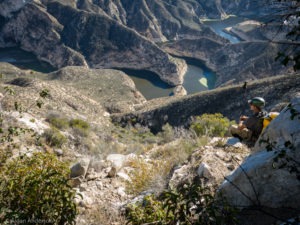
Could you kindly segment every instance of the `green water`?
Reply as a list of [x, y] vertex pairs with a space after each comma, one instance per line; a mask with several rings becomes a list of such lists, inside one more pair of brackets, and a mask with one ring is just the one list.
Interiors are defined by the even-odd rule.
[[[122, 69], [122, 71], [130, 76], [134, 82], [138, 90], [144, 95], [146, 99], [151, 99], [160, 97], [171, 96], [173, 91], [174, 87], [167, 84], [160, 79], [159, 76], [152, 72], [141, 70]], [[184, 81], [183, 86], [186, 90], [187, 94], [191, 94], [210, 89], [214, 89], [215, 77], [213, 72], [209, 70], [202, 64], [199, 61], [185, 58], [187, 62], [188, 66], [186, 74], [184, 76]], [[206, 82], [208, 84], [202, 84]]]
[[[151, 99], [161, 97], [171, 96], [173, 91], [173, 87], [172, 87], [161, 80], [156, 73], [143, 70], [139, 70], [121, 69], [132, 78], [138, 90], [144, 95], [146, 99]], [[184, 81], [183, 85], [186, 90], [188, 94], [190, 94], [214, 88], [214, 80], [215, 82], [214, 74], [206, 68], [199, 62], [191, 59], [186, 59], [188, 64], [188, 68], [186, 73], [184, 77]], [[12, 64], [22, 69], [29, 69], [35, 71], [47, 73], [56, 70], [52, 66], [44, 62], [39, 61], [36, 56], [31, 53], [22, 50], [17, 48], [6, 48], [4, 49], [0, 49], [0, 62], [7, 62]], [[203, 84], [207, 83], [207, 85]]]

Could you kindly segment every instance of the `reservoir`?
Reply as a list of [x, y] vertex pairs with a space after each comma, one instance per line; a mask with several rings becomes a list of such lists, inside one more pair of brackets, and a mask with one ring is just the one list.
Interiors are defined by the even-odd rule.
[[[162, 81], [156, 73], [143, 70], [139, 70], [123, 69], [121, 70], [131, 77], [135, 84], [138, 90], [143, 94], [146, 99], [151, 99], [161, 97], [172, 96], [174, 87], [171, 86]], [[183, 58], [186, 60], [188, 67], [184, 77], [184, 81], [183, 86], [186, 90], [187, 94], [191, 94], [210, 89], [214, 89], [215, 78], [215, 74], [209, 70], [203, 65], [198, 61], [186, 58]]]
[[[151, 99], [161, 97], [171, 96], [173, 91], [173, 87], [172, 87], [161, 80], [158, 75], [150, 71], [140, 70], [123, 69], [121, 70], [131, 77], [135, 84], [138, 90], [144, 95], [146, 99]], [[0, 62], [7, 62], [12, 64], [22, 69], [29, 69], [35, 71], [46, 73], [52, 72], [56, 70], [52, 66], [47, 63], [39, 61], [35, 55], [31, 53], [25, 51], [18, 48], [7, 48], [1, 49], [0, 47]], [[214, 79], [213, 73], [203, 66], [200, 62], [194, 61], [190, 59], [184, 59], [187, 61], [188, 67], [186, 74], [185, 74], [183, 86], [187, 91], [188, 94], [196, 93], [197, 92], [212, 89], [214, 85]]]
[[[144, 95], [146, 99], [151, 99], [161, 97], [172, 96], [173, 88], [161, 80], [158, 75], [152, 72], [143, 70], [120, 69], [132, 78], [138, 90]], [[183, 87], [184, 87], [189, 95], [197, 92], [213, 89], [215, 83], [216, 77], [213, 71], [211, 71], [202, 63], [196, 60], [188, 58], [183, 58], [187, 63], [188, 67], [184, 79]], [[34, 71], [47, 73], [56, 70], [52, 66], [47, 63], [39, 61], [35, 55], [17, 48], [7, 48], [3, 49], [0, 49], [0, 62], [8, 62], [22, 69], [30, 69]], [[238, 38], [223, 31], [227, 27], [233, 26], [246, 20], [245, 18], [237, 17], [232, 16], [224, 20], [207, 20], [201, 21], [206, 25], [210, 26], [217, 34], [227, 39], [232, 43], [237, 43], [241, 41]]]

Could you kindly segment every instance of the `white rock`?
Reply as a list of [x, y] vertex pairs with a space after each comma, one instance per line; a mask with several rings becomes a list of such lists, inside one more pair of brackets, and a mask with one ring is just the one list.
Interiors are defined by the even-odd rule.
[[234, 138], [229, 138], [226, 143], [226, 146], [232, 146], [236, 147], [237, 144], [241, 144], [240, 140], [237, 138], [232, 137]]
[[62, 156], [63, 154], [63, 150], [61, 149], [54, 149], [55, 154], [58, 156]]
[[107, 156], [106, 160], [112, 163], [112, 166], [116, 168], [118, 170], [122, 168], [126, 160], [126, 156], [121, 154], [111, 154]]
[[118, 172], [117, 175], [119, 177], [126, 181], [130, 181], [131, 179], [130, 178], [126, 173], [122, 172]]
[[94, 172], [101, 172], [105, 166], [105, 164], [103, 160], [92, 159], [90, 163], [90, 168], [92, 168], [96, 171]]
[[175, 170], [172, 176], [172, 177], [169, 182], [169, 186], [172, 188], [176, 187], [182, 178], [188, 174], [189, 167], [186, 165], [185, 165], [181, 167], [180, 168]]
[[94, 200], [89, 196], [88, 195], [86, 192], [81, 192], [80, 194], [82, 195], [82, 199], [79, 199], [79, 205], [84, 207], [88, 207], [87, 208], [91, 206], [94, 202]]
[[197, 170], [197, 174], [201, 177], [210, 178], [212, 177], [212, 175], [210, 171], [211, 169], [207, 164], [203, 163], [201, 163]]
[[23, 113], [21, 114], [18, 112], [14, 112], [10, 114], [10, 115], [15, 118], [21, 123], [25, 125], [26, 125], [26, 127], [33, 130], [37, 133], [41, 135], [44, 131], [45, 130], [49, 128], [49, 126], [37, 118], [36, 118], [31, 115], [27, 113]]
[[123, 197], [127, 195], [125, 191], [125, 188], [123, 187], [119, 187], [117, 191], [118, 195], [122, 197]]

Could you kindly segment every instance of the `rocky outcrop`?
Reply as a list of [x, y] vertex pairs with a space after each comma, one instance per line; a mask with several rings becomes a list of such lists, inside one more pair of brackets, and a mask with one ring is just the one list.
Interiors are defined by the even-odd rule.
[[182, 85], [178, 85], [180, 86], [176, 86], [173, 90], [173, 95], [176, 96], [183, 96], [187, 95], [187, 91], [185, 89]]
[[[233, 35], [237, 37], [241, 40], [247, 41], [258, 40], [263, 40], [265, 39], [264, 36], [257, 32], [256, 34], [253, 34], [255, 30], [258, 30], [263, 24], [257, 21], [253, 20], [249, 20], [242, 22], [232, 27], [228, 27], [224, 30], [228, 33]], [[249, 35], [252, 34], [254, 35]]]
[[[19, 46], [23, 49], [34, 53], [40, 59], [48, 62], [55, 67], [60, 68], [69, 65], [89, 66], [95, 68], [116, 68], [141, 69], [151, 71], [159, 75], [162, 80], [174, 86], [181, 85], [183, 81], [183, 76], [187, 69], [184, 61], [171, 57], [168, 53], [195, 58], [204, 61], [206, 65], [218, 74], [217, 86], [229, 81], [237, 82], [282, 73], [282, 69], [279, 62], [273, 63], [279, 47], [268, 43], [246, 43], [235, 45], [228, 45], [227, 41], [217, 35], [209, 28], [203, 25], [199, 19], [203, 17], [226, 17], [227, 12], [238, 12], [241, 7], [247, 4], [246, 11], [252, 11], [261, 3], [253, 3], [247, 0], [236, 1], [232, 3], [218, 0], [208, 2], [192, 0], [188, 2], [175, 2], [169, 3], [159, 0], [142, 0], [134, 4], [127, 0], [101, 1], [82, 0], [56, 1], [52, 0], [34, 1], [10, 1], [6, 0], [1, 2], [0, 35], [0, 47]], [[166, 42], [163, 50], [153, 42]]]
[[278, 7], [282, 7], [282, 5], [287, 4], [281, 1], [271, 0], [263, 0], [259, 1], [245, 0], [238, 0], [234, 1], [228, 0], [221, 0], [221, 4], [222, 8], [227, 14], [232, 15], [236, 15], [245, 17], [258, 16], [261, 18], [264, 16], [268, 16], [273, 12], [274, 14], [274, 10], [278, 12]]
[[227, 45], [223, 48], [216, 52], [211, 58], [211, 60], [217, 69], [216, 72], [217, 77], [216, 86], [219, 86], [229, 81], [233, 81], [233, 83], [238, 83], [243, 81], [260, 79], [277, 75], [288, 73], [288, 71], [293, 72], [290, 67], [286, 67], [278, 60], [277, 62], [275, 59], [278, 53], [283, 46], [262, 41], [256, 42], [244, 42], [232, 45]]
[[14, 1], [1, 1], [0, 4], [0, 16], [1, 16], [5, 18], [12, 17], [14, 12], [16, 12], [22, 8], [26, 3], [30, 1], [31, 0], [16, 0]]
[[222, 182], [225, 176], [229, 175], [233, 170], [235, 170], [249, 152], [250, 151], [247, 146], [238, 142], [242, 145], [236, 146], [228, 145], [226, 144], [222, 147], [215, 146], [218, 142], [222, 142], [226, 143], [227, 139], [217, 138], [213, 138], [207, 145], [195, 150], [189, 159], [188, 163], [176, 169], [173, 173], [171, 178], [169, 182], [169, 187], [173, 189], [179, 185], [187, 182], [193, 180], [194, 177], [198, 177], [198, 179], [202, 179], [205, 181], [205, 185], [220, 185]]
[[131, 0], [94, 1], [88, 0], [81, 0], [77, 5], [78, 8], [88, 11], [95, 12], [104, 11], [106, 15], [128, 27], [132, 28], [149, 39], [156, 42], [186, 38], [194, 39], [203, 35], [209, 36], [215, 34], [210, 30], [205, 28], [200, 22], [199, 17], [221, 18], [225, 14], [221, 7], [219, 1], [201, 2], [193, 0], [187, 2], [183, 1], [174, 1], [172, 3], [160, 0], [143, 0], [135, 1], [133, 5]]
[[191, 57], [199, 60], [205, 63], [205, 65], [216, 73], [217, 79], [215, 85], [217, 87], [223, 85], [223, 86], [230, 82], [231, 84], [251, 80], [259, 79], [282, 74], [287, 73], [293, 73], [292, 68], [283, 66], [279, 59], [277, 62], [275, 59], [279, 51], [284, 51], [284, 45], [274, 44], [267, 41], [255, 41], [243, 42], [235, 44], [230, 44], [227, 42], [223, 43], [212, 39], [203, 38], [198, 40], [181, 40], [163, 45], [163, 49], [171, 54], [172, 54], [182, 57]]
[[69, 65], [80, 65], [87, 66], [86, 62], [83, 56], [77, 52], [66, 46], [61, 41], [61, 37], [59, 33], [62, 27], [55, 18], [49, 15], [43, 7], [33, 3], [27, 3], [17, 12], [15, 16], [8, 20], [2, 28], [0, 35], [0, 47], [4, 47], [19, 46], [26, 51], [33, 52], [41, 60], [45, 61], [58, 68]]
[[146, 100], [142, 94], [137, 90], [134, 83], [127, 75], [122, 72], [117, 70], [105, 69], [90, 69], [83, 67], [77, 67], [73, 66], [71, 67], [66, 67], [60, 70], [53, 72], [48, 75], [49, 79], [56, 81], [75, 88], [96, 101], [103, 105], [109, 113], [123, 112], [134, 111], [134, 105], [143, 104]]
[[[230, 204], [238, 206], [242, 208], [257, 207], [257, 211], [264, 208], [272, 209], [269, 213], [274, 212], [277, 218], [281, 218], [280, 209], [289, 209], [291, 214], [295, 216], [299, 214], [300, 190], [299, 172], [300, 170], [300, 141], [300, 93], [291, 102], [267, 128], [261, 136], [254, 149], [256, 152], [248, 157], [233, 174], [226, 178], [226, 181], [220, 186], [220, 192], [226, 197]], [[261, 222], [255, 224], [264, 224], [264, 220], [260, 218]]]
[[[288, 22], [284, 23], [276, 22], [272, 23], [272, 22], [263, 23], [258, 21], [252, 20], [248, 20], [241, 23], [237, 24], [232, 27], [229, 27], [225, 29], [228, 33], [232, 34], [239, 38], [239, 39], [248, 41], [263, 40], [268, 40], [268, 41], [276, 43], [277, 42], [281, 43], [285, 43], [287, 39], [287, 34], [291, 32], [293, 27], [288, 24]], [[296, 21], [292, 21], [292, 23], [294, 22]]]
[[[48, 62], [54, 67], [59, 68], [70, 65], [90, 66], [96, 68], [121, 68], [142, 69], [151, 71], [159, 75], [162, 80], [174, 86], [179, 85], [183, 83], [183, 76], [187, 68], [186, 64], [183, 60], [175, 59], [163, 51], [156, 45], [139, 34], [106, 15], [102, 10], [97, 13], [90, 13], [74, 8], [72, 4], [64, 4], [57, 2], [47, 1], [43, 1], [46, 7], [35, 2], [24, 2], [24, 4], [15, 4], [10, 10], [8, 1], [5, 1], [1, 4], [6, 4], [8, 9], [4, 8], [1, 14], [8, 17], [1, 22], [0, 47], [4, 47], [19, 46], [26, 51], [33, 52], [41, 60]], [[9, 18], [10, 11], [16, 11], [13, 17]]]
[[213, 55], [221, 49], [227, 44], [230, 42], [225, 39], [220, 38], [216, 39], [212, 39], [204, 37], [199, 37], [199, 38], [195, 40], [191, 40], [185, 39], [167, 43], [163, 44], [162, 47], [165, 51], [173, 55], [175, 55], [181, 57], [187, 57], [197, 59], [201, 61], [205, 62], [205, 65], [214, 71], [218, 68], [214, 63], [213, 59]]
[[81, 52], [85, 56], [91, 67], [98, 68], [120, 68], [145, 69], [157, 73], [162, 80], [172, 85], [182, 84], [183, 80], [183, 76], [187, 68], [184, 61], [173, 58], [164, 52], [154, 44], [127, 27], [123, 26], [106, 16], [99, 14], [88, 13], [83, 11], [79, 11], [70, 7], [64, 6], [56, 2], [47, 5], [48, 12], [55, 16], [64, 27], [62, 31], [62, 38], [65, 44], [71, 48]]

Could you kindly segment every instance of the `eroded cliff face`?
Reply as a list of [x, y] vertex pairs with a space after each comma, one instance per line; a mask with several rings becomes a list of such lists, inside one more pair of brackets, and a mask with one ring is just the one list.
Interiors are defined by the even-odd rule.
[[284, 51], [284, 46], [281, 45], [259, 40], [247, 42], [241, 42], [237, 44], [224, 43], [206, 38], [203, 38], [196, 41], [192, 40], [183, 40], [163, 45], [163, 49], [171, 54], [186, 57], [192, 57], [204, 62], [211, 70], [215, 71], [217, 78], [215, 86], [217, 87], [246, 81], [259, 79], [272, 76], [280, 75], [286, 73], [294, 73], [291, 67], [287, 66], [288, 67], [283, 66], [279, 60], [277, 62], [275, 59], [279, 51]]
[[[63, 4], [53, 1], [43, 1], [42, 3], [30, 2], [26, 4], [16, 6], [14, 16], [10, 18], [7, 17], [1, 29], [0, 42], [0, 47], [20, 46], [23, 49], [32, 52], [37, 55], [39, 59], [46, 61], [58, 68], [70, 65], [88, 66], [95, 68], [125, 68], [149, 70], [158, 74], [162, 80], [174, 86], [182, 84], [183, 80], [183, 76], [186, 71], [187, 66], [183, 60], [175, 59], [160, 49], [158, 46], [135, 31], [121, 24], [117, 21], [111, 18], [100, 9], [98, 13], [79, 10], [73, 7], [76, 2], [72, 1], [68, 1]], [[8, 15], [11, 10], [7, 10], [3, 15]]]
[[0, 16], [0, 47], [18, 46], [25, 50], [32, 52], [40, 59], [48, 62], [55, 67], [60, 68], [67, 66], [89, 66], [93, 68], [123, 68], [148, 70], [158, 74], [163, 81], [175, 86], [182, 84], [187, 65], [183, 60], [173, 58], [169, 53], [180, 56], [185, 56], [194, 58], [204, 61], [206, 65], [217, 73], [218, 78], [216, 87], [229, 82], [237, 83], [242, 81], [280, 74], [285, 71], [279, 62], [274, 62], [279, 46], [265, 42], [251, 43], [250, 42], [233, 45], [213, 32], [210, 28], [201, 23], [200, 18], [223, 18], [231, 12], [242, 16], [244, 11], [251, 14], [265, 12], [267, 7], [267, 0], [261, 2], [245, 0], [232, 1], [222, 0], [207, 1], [199, 0], [180, 1], [142, 0], [133, 3], [132, 0], [93, 1], [89, 0], [58, 0], [12, 1], [4, 0], [1, 3]]
[[[196, 0], [184, 1], [173, 1], [151, 0], [145, 0], [135, 1], [133, 5], [131, 0], [94, 1], [88, 0], [82, 0], [78, 2], [77, 7], [87, 11], [98, 12], [103, 10], [108, 16], [116, 20], [124, 25], [134, 29], [142, 35], [153, 41], [158, 42], [177, 39], [180, 38], [191, 38], [195, 39], [199, 36], [203, 35], [203, 26], [199, 19], [205, 17], [220, 18], [220, 14], [225, 14], [220, 7], [213, 11], [217, 4], [213, 1], [209, 4], [200, 2]], [[205, 35], [213, 35], [213, 31], [205, 31]], [[219, 13], [219, 8], [223, 12]]]
[[28, 3], [23, 5], [20, 10], [3, 25], [0, 35], [0, 47], [6, 47], [19, 46], [26, 51], [33, 52], [38, 58], [51, 64], [52, 66], [60, 68], [69, 65], [77, 65], [88, 66], [83, 56], [79, 53], [68, 47], [62, 43], [60, 33], [63, 27], [58, 23], [56, 19], [47, 13], [45, 8], [34, 3]]

